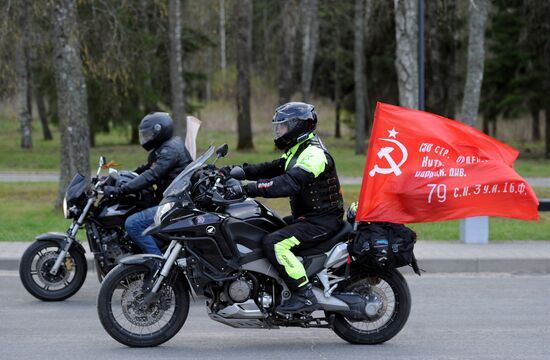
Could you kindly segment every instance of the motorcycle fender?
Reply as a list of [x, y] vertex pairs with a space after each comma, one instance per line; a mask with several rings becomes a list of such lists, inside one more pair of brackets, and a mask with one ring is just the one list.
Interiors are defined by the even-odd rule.
[[[36, 237], [36, 241], [53, 241], [55, 242], [62, 248], [67, 236], [66, 234], [57, 232], [47, 232], [49, 233], [44, 233], [39, 235]], [[79, 241], [73, 241], [72, 246], [71, 244], [71, 249], [75, 249], [79, 252], [85, 255], [86, 251]]]
[[119, 261], [119, 263], [127, 265], [145, 265], [147, 268], [152, 269], [155, 263], [162, 261], [163, 257], [159, 255], [149, 254], [138, 254], [136, 255], [132, 255], [124, 258]]

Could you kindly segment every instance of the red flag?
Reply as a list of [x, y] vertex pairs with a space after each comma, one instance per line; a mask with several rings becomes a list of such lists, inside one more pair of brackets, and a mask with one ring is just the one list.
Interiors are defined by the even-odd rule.
[[440, 221], [476, 216], [499, 216], [538, 221], [538, 201], [532, 188], [511, 168], [518, 155], [518, 151], [462, 123], [429, 113], [386, 104], [377, 103], [357, 212], [356, 221], [383, 221], [401, 223]]

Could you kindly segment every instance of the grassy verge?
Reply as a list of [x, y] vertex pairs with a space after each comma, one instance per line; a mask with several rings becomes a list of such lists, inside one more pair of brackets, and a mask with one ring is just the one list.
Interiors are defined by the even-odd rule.
[[[0, 119], [0, 171], [27, 171], [31, 170], [48, 171], [58, 171], [60, 155], [59, 138], [58, 132], [54, 129], [55, 141], [45, 141], [40, 138], [38, 129], [34, 130], [33, 149], [21, 149], [18, 124], [14, 119]], [[198, 141], [198, 153], [202, 152], [210, 144], [217, 146], [227, 142], [230, 147], [229, 155], [224, 159], [220, 160], [219, 164], [237, 164], [270, 161], [279, 157], [282, 153], [275, 149], [270, 134], [266, 129], [255, 131], [254, 136], [255, 149], [251, 151], [237, 151], [237, 133], [227, 128], [228, 124], [221, 124], [215, 128], [207, 123], [199, 132]], [[133, 169], [146, 161], [147, 153], [137, 145], [127, 145], [129, 138], [128, 133], [120, 130], [115, 130], [108, 134], [97, 134], [96, 139], [96, 147], [91, 149], [90, 166], [92, 170], [96, 169], [99, 156], [102, 155], [121, 164], [121, 169]], [[331, 152], [336, 162], [340, 176], [362, 176], [365, 163], [365, 155], [355, 155], [354, 150], [354, 141], [347, 135], [340, 139], [332, 138], [332, 129], [327, 128], [328, 124], [324, 124], [320, 131], [323, 140]], [[539, 159], [520, 158], [516, 163], [516, 169], [522, 176], [537, 177], [550, 177], [550, 161]]]
[[[64, 232], [71, 223], [64, 218], [60, 210], [55, 210], [52, 205], [55, 198], [57, 189], [54, 183], [0, 183], [0, 241], [32, 241], [37, 234], [50, 231], [59, 231]], [[550, 213], [542, 213], [539, 222], [530, 222], [501, 218], [490, 218], [490, 240], [550, 240]], [[412, 224], [411, 226], [418, 234], [420, 239], [441, 240], [457, 240], [459, 236], [459, 221], [447, 221], [434, 223]], [[261, 201], [283, 216], [290, 213], [288, 199], [261, 199]], [[359, 192], [359, 186], [344, 186], [343, 190], [346, 208], [351, 202], [358, 200]], [[538, 188], [534, 190], [539, 197], [550, 197], [550, 188]]]

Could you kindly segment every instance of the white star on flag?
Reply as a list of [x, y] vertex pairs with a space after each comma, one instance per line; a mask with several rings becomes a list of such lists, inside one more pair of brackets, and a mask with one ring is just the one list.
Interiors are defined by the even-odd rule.
[[396, 138], [396, 136], [398, 133], [395, 129], [395, 128], [390, 129], [392, 130], [387, 130], [389, 134], [389, 136], [387, 137], [392, 138], [390, 137]]

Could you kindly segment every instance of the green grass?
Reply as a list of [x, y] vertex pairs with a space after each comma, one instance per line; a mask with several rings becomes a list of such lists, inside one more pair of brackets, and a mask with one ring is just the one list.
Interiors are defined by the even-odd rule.
[[[53, 210], [53, 204], [57, 191], [56, 185], [52, 183], [0, 183], [0, 241], [31, 241], [40, 233], [51, 231], [59, 231], [64, 232], [70, 224], [69, 220], [64, 219], [61, 210]], [[490, 218], [490, 240], [550, 240], [550, 212], [540, 213], [540, 219], [538, 223], [501, 218]], [[411, 227], [418, 233], [419, 239], [438, 240], [459, 240], [459, 221], [447, 221], [434, 223], [412, 224]], [[259, 199], [282, 216], [288, 215], [290, 211], [287, 199]], [[351, 202], [356, 201], [359, 195], [359, 185], [343, 186], [344, 199], [346, 208]], [[550, 197], [550, 188], [538, 188], [534, 190], [539, 197]], [[84, 231], [78, 237], [83, 238]]]
[[0, 201], [2, 205], [0, 208], [0, 240], [5, 241], [29, 241], [34, 240], [35, 236], [41, 233], [51, 231], [56, 231], [65, 232], [70, 224], [69, 220], [64, 219], [61, 209], [54, 209], [53, 204], [57, 191], [56, 184], [50, 183], [0, 183]]
[[[33, 148], [28, 150], [20, 148], [20, 141], [18, 125], [16, 120], [0, 119], [0, 171], [58, 171], [60, 158], [59, 133], [54, 129], [55, 141], [45, 141], [40, 138], [40, 132], [36, 120], [34, 124]], [[269, 133], [265, 129], [256, 131], [254, 135], [254, 141], [255, 149], [251, 151], [237, 151], [237, 137], [235, 132], [227, 130], [228, 124], [222, 124], [218, 126], [206, 125], [200, 130], [197, 144], [199, 153], [207, 148], [209, 144], [220, 145], [227, 142], [230, 147], [229, 155], [225, 158], [220, 160], [219, 164], [237, 164], [270, 161], [279, 157], [282, 153], [275, 149]], [[120, 164], [120, 169], [133, 169], [145, 161], [147, 154], [139, 145], [127, 145], [130, 135], [120, 130], [105, 134], [98, 134], [96, 138], [97, 147], [91, 149], [90, 164], [90, 170], [96, 170], [99, 156], [103, 155], [109, 160], [114, 160]], [[340, 139], [336, 139], [330, 136], [330, 130], [325, 127], [320, 130], [322, 138], [336, 161], [339, 176], [362, 176], [365, 163], [365, 155], [354, 155], [353, 142], [347, 135]], [[522, 176], [539, 177], [550, 177], [550, 160], [526, 159], [522, 158], [516, 161], [516, 169]]]

